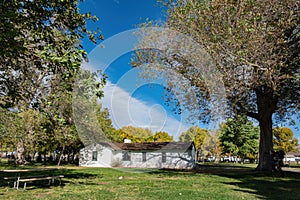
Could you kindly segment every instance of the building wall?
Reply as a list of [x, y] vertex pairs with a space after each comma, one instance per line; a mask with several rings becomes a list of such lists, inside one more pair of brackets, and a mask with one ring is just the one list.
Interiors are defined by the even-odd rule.
[[[79, 165], [81, 166], [100, 167], [111, 167], [112, 156], [112, 152], [111, 148], [97, 144], [96, 145], [92, 144], [80, 150], [80, 154]], [[93, 160], [93, 152], [97, 152], [97, 159], [95, 160]]]
[[[115, 151], [113, 156], [114, 160], [113, 163], [117, 163], [119, 164], [113, 167], [122, 167], [145, 168], [164, 168], [185, 169], [189, 169], [195, 167], [195, 160], [191, 151], [190, 152], [172, 151], [165, 152], [166, 157], [165, 162], [163, 162], [162, 155], [162, 151], [153, 151], [155, 152], [147, 151], [136, 151], [132, 152], [126, 151]], [[125, 152], [130, 153], [130, 160], [126, 161], [123, 160], [123, 155]], [[143, 152], [146, 152], [146, 159], [144, 162], [143, 159]]]
[[[113, 150], [111, 147], [100, 144], [93, 144], [80, 150], [80, 157], [79, 164], [80, 166], [99, 167], [121, 167], [144, 168], [161, 168], [184, 169], [189, 169], [195, 167], [195, 149], [190, 150], [186, 151], [175, 150], [161, 151], [133, 151]], [[124, 153], [130, 154], [130, 160], [124, 160]], [[93, 152], [97, 151], [97, 160], [95, 161], [92, 160], [93, 156]], [[143, 152], [146, 152], [146, 160], [143, 160]], [[165, 152], [165, 162], [163, 162], [163, 153], [161, 152]]]

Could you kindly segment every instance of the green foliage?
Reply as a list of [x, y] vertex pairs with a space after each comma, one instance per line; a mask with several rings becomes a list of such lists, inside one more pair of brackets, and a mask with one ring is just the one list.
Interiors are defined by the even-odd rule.
[[200, 150], [203, 143], [205, 139], [208, 135], [208, 130], [200, 128], [201, 127], [195, 126], [191, 126], [187, 131], [182, 133], [179, 137], [179, 140], [183, 142], [194, 142], [195, 146], [198, 151]]
[[[16, 121], [10, 121], [5, 131], [9, 132], [10, 141], [20, 154], [20, 156], [24, 157], [26, 150], [43, 152], [58, 149], [76, 148], [80, 144], [72, 116], [72, 94], [75, 81], [75, 77], [79, 74], [80, 65], [86, 57], [86, 53], [81, 44], [81, 38], [88, 36], [94, 43], [97, 39], [103, 39], [100, 31], [94, 32], [87, 29], [86, 24], [87, 20], [94, 21], [98, 19], [89, 13], [85, 14], [80, 13], [78, 7], [78, 1], [59, 0], [49, 1], [45, 0], [31, 1], [12, 0], [10, 1], [0, 1], [1, 12], [0, 21], [0, 42], [4, 44], [0, 46], [0, 86], [1, 90], [0, 95], [0, 108], [13, 108], [17, 113], [5, 112], [8, 116], [14, 115]], [[90, 73], [91, 80], [96, 82], [90, 84], [95, 86], [93, 91], [99, 98], [103, 95], [101, 91], [104, 83], [104, 78], [99, 81], [95, 81], [95, 75]], [[25, 163], [23, 158], [17, 158], [21, 163]], [[3, 124], [1, 128], [3, 133]], [[19, 138], [14, 141], [13, 138]]]
[[171, 136], [166, 132], [161, 131], [157, 132], [154, 135], [153, 133], [150, 129], [146, 128], [137, 127], [129, 126], [125, 126], [120, 129], [112, 131], [113, 135], [112, 141], [120, 142], [124, 142], [125, 138], [126, 139], [132, 140], [130, 141], [134, 143], [149, 142], [173, 142], [174, 140], [172, 136]]
[[274, 149], [275, 151], [282, 150], [287, 153], [291, 151], [294, 151], [296, 146], [298, 145], [298, 139], [296, 138], [294, 138], [293, 132], [290, 128], [286, 127], [278, 127], [273, 129], [273, 139]]
[[246, 117], [238, 116], [232, 119], [228, 119], [227, 122], [222, 124], [220, 128], [220, 140], [222, 148], [222, 153], [240, 157], [241, 158], [246, 158], [253, 159], [257, 157], [259, 141], [259, 128], [254, 126], [252, 122], [248, 121]]
[[168, 134], [169, 133], [162, 131], [158, 131], [160, 132], [156, 132], [153, 136], [152, 139], [153, 137], [153, 142], [174, 142], [174, 141], [173, 137]]
[[[160, 75], [162, 71], [175, 73], [165, 73], [170, 75], [166, 77], [168, 85], [168, 91], [175, 92], [176, 98], [180, 97], [178, 106], [189, 110], [193, 116], [206, 122], [214, 112], [222, 112], [230, 116], [240, 114], [256, 119], [259, 123], [261, 134], [259, 151], [260, 155], [258, 169], [267, 170], [271, 168], [271, 160], [270, 155], [263, 153], [272, 150], [272, 128], [273, 120], [287, 119], [293, 122], [292, 115], [299, 116], [300, 102], [299, 73], [300, 53], [299, 49], [300, 16], [298, 0], [267, 0], [263, 1], [245, 0], [216, 0], [212, 1], [192, 0], [168, 0], [163, 2], [168, 6], [166, 27], [174, 31], [169, 34], [161, 29], [152, 32], [145, 28], [140, 47], [150, 47], [154, 44], [161, 44], [161, 51], [145, 48], [137, 53], [134, 64], [158, 62], [156, 73]], [[178, 84], [178, 73], [181, 79], [189, 80], [190, 89], [195, 90], [196, 98], [186, 95], [187, 91], [186, 87], [180, 88]], [[225, 95], [219, 102], [226, 102], [227, 106], [211, 106], [219, 93]], [[186, 36], [193, 40], [192, 44], [183, 44], [180, 40]], [[197, 44], [203, 49], [199, 51], [193, 44]], [[220, 87], [215, 87], [221, 82], [224, 90]], [[213, 60], [206, 60], [209, 56]], [[214, 70], [209, 70], [212, 65]], [[147, 72], [152, 77], [151, 73]]]
[[197, 153], [198, 159], [201, 155], [201, 152], [202, 146], [204, 143], [206, 138], [209, 137], [209, 133], [208, 130], [200, 128], [201, 127], [195, 126], [191, 126], [187, 131], [182, 133], [179, 137], [179, 140], [183, 142], [194, 142]]
[[[86, 20], [95, 20], [95, 18], [89, 14], [80, 14], [78, 7], [78, 1], [65, 1], [57, 0], [49, 2], [45, 0], [37, 1], [29, 1], [13, 0], [11, 1], [1, 1], [1, 7], [3, 8], [0, 23], [1, 30], [0, 41], [3, 44], [0, 48], [1, 61], [0, 59], [1, 71], [0, 69], [1, 92], [0, 97], [1, 107], [7, 107], [28, 108], [33, 102], [38, 100], [39, 94], [46, 90], [45, 81], [55, 78], [55, 74], [60, 74], [62, 78], [66, 80], [75, 75], [78, 70], [83, 59], [86, 58], [86, 53], [82, 48], [79, 41], [86, 35], [90, 35], [90, 31], [86, 27]], [[95, 34], [91, 34], [91, 38], [95, 38]]]
[[200, 152], [200, 156], [203, 157], [211, 156], [218, 157], [222, 154], [221, 144], [220, 143], [219, 136], [218, 132], [210, 132], [205, 138], [201, 147]]
[[[103, 96], [103, 88], [106, 82], [106, 75], [100, 72], [96, 73], [93, 73], [87, 70], [80, 70], [77, 75], [74, 85], [74, 89], [71, 97], [72, 99], [72, 109], [73, 115], [72, 117], [76, 126], [80, 138], [85, 145], [88, 145], [93, 143], [109, 141], [112, 138], [111, 131], [106, 129], [112, 128], [108, 124], [112, 122], [108, 119], [108, 111], [103, 111], [102, 106], [97, 100]], [[105, 134], [107, 134], [107, 138]]]
[[126, 127], [122, 127], [121, 130], [123, 133], [121, 136], [121, 138], [126, 139], [130, 139], [133, 143], [146, 142], [150, 142], [152, 137], [153, 137], [153, 133], [150, 129], [146, 128], [137, 127], [129, 126], [124, 126]]
[[109, 140], [114, 141], [118, 140], [116, 135], [115, 134], [116, 129], [113, 127], [112, 122], [109, 115], [109, 112], [107, 108], [103, 108], [101, 104], [99, 104], [99, 106], [97, 108], [97, 119], [103, 132]]

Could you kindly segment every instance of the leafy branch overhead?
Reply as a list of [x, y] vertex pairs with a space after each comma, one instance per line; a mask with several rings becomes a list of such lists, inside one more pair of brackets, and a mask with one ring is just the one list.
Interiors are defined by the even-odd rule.
[[[87, 54], [80, 41], [87, 36], [94, 43], [103, 38], [100, 30], [89, 30], [87, 26], [87, 21], [97, 22], [97, 18], [89, 13], [81, 13], [78, 7], [79, 1], [61, 0], [56, 0], [50, 1], [44, 0], [32, 1], [10, 0], [11, 1], [0, 1], [1, 12], [0, 19], [0, 67], [0, 108], [6, 112], [4, 113], [15, 112], [10, 114], [17, 119], [30, 114], [31, 119], [37, 118], [42, 119], [35, 122], [33, 120], [27, 121], [17, 120], [15, 124], [8, 120], [6, 124], [0, 124], [6, 127], [12, 126], [24, 126], [29, 127], [20, 132], [25, 136], [21, 137], [14, 135], [18, 138], [13, 142], [13, 146], [17, 149], [17, 162], [21, 164], [25, 161], [24, 157], [27, 149], [29, 151], [31, 146], [41, 147], [43, 146], [49, 150], [57, 148], [63, 152], [67, 147], [79, 145], [79, 141], [74, 122], [72, 110], [72, 94], [77, 75], [85, 72], [80, 72], [80, 67], [82, 62], [87, 59]], [[89, 77], [90, 84], [93, 94], [98, 97], [102, 97], [102, 90], [105, 83], [105, 76], [102, 76], [97, 79], [96, 74], [84, 74]], [[46, 147], [45, 143], [47, 138], [51, 141], [52, 147]], [[12, 135], [17, 134], [13, 131], [9, 131]], [[33, 138], [37, 139], [36, 144], [30, 144], [35, 142]], [[54, 147], [54, 143], [59, 145], [59, 147]], [[33, 131], [43, 129], [35, 132]]]
[[78, 6], [78, 1], [48, 1], [44, 0], [38, 1], [27, 1], [14, 0], [10, 1], [2, 1], [0, 5], [2, 9], [0, 24], [1, 29], [0, 34], [0, 43], [1, 41], [0, 53], [1, 57], [0, 62], [1, 67], [0, 74], [1, 90], [0, 97], [1, 107], [18, 107], [23, 106], [28, 107], [32, 102], [45, 88], [45, 83], [54, 78], [57, 73], [64, 79], [68, 79], [75, 75], [79, 69], [81, 63], [86, 57], [86, 53], [83, 48], [80, 40], [86, 36], [90, 38], [92, 42], [95, 42], [103, 37], [100, 31], [92, 31], [87, 29], [86, 20], [96, 21], [98, 19], [89, 13], [85, 14], [80, 13]]
[[[299, 117], [300, 103], [300, 81], [299, 77], [300, 51], [300, 10], [299, 1], [295, 0], [214, 0], [210, 1], [194, 0], [162, 0], [163, 4], [168, 6], [167, 15], [167, 23], [157, 31], [152, 31], [147, 24], [142, 26], [142, 39], [138, 47], [148, 47], [136, 53], [132, 63], [137, 66], [143, 63], [155, 63], [155, 71], [150, 69], [145, 69], [144, 77], [153, 77], [156, 71], [157, 76], [168, 74], [165, 78], [168, 85], [167, 91], [173, 93], [168, 101], [176, 100], [181, 103], [175, 105], [188, 110], [197, 119], [205, 121], [218, 112], [220, 116], [231, 117], [238, 114], [250, 117], [258, 121], [260, 129], [260, 137], [259, 162], [258, 169], [263, 170], [271, 169], [271, 164], [269, 152], [273, 149], [272, 138], [272, 123], [287, 120], [293, 123], [293, 116]], [[188, 81], [189, 89], [180, 86], [184, 81]], [[181, 42], [186, 38], [194, 42], [186, 43]], [[193, 99], [188, 94], [191, 90], [195, 94]], [[155, 43], [167, 48], [156, 48]], [[203, 51], [198, 51], [200, 46]]]

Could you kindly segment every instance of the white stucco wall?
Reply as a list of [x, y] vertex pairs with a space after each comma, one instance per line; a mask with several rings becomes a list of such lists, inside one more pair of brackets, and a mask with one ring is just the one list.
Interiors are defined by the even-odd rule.
[[[112, 152], [111, 148], [103, 146], [99, 144], [93, 145], [95, 144], [93, 144], [80, 150], [80, 157], [79, 164], [80, 166], [97, 167], [111, 167], [112, 156]], [[97, 160], [95, 161], [92, 160], [92, 157], [93, 151], [97, 151]]]
[[[96, 144], [95, 146], [94, 144], [84, 148], [80, 152], [79, 166], [98, 167], [122, 167], [145, 168], [162, 168], [185, 169], [189, 169], [195, 167], [195, 149], [189, 150], [188, 152], [177, 150], [153, 151], [129, 151], [117, 150], [113, 149], [107, 145]], [[123, 161], [123, 152], [130, 152], [130, 161]], [[97, 161], [92, 161], [92, 152], [97, 150]], [[166, 161], [162, 163], [162, 152], [166, 152]], [[146, 161], [143, 161], [143, 152], [146, 152]]]
[[129, 152], [131, 157], [130, 161], [123, 161], [123, 151], [116, 151], [113, 157], [115, 161], [118, 161], [119, 165], [118, 167], [124, 167], [145, 168], [169, 168], [180, 169], [193, 168], [195, 165], [195, 160], [192, 154], [191, 153], [176, 151], [170, 152], [166, 152], [166, 162], [162, 162], [162, 152], [160, 151], [153, 151], [155, 152], [147, 151], [146, 154], [146, 161], [142, 161], [142, 151]]

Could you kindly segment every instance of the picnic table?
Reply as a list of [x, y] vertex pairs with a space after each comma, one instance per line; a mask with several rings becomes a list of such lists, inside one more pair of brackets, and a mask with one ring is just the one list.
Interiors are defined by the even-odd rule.
[[[58, 178], [59, 178], [61, 185], [61, 178], [65, 177], [63, 176], [65, 175], [55, 175], [55, 171], [59, 170], [57, 169], [59, 168], [32, 168], [28, 169], [17, 169], [1, 170], [1, 172], [9, 174], [13, 174], [13, 176], [10, 176], [4, 177], [4, 180], [8, 180], [8, 184], [10, 180], [13, 180], [14, 182], [14, 188], [19, 189], [20, 182], [23, 182], [24, 184], [24, 191], [26, 188], [26, 183], [29, 182], [44, 180], [49, 180], [49, 186], [52, 182], [53, 185], [55, 179]], [[30, 172], [35, 174], [34, 176], [32, 175], [29, 176], [28, 173], [30, 173]], [[46, 172], [50, 172], [50, 174], [48, 173], [44, 173]]]

